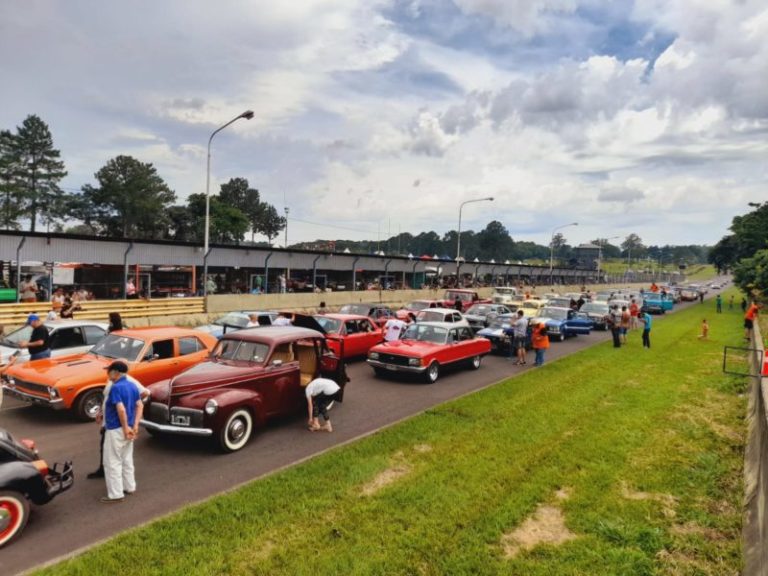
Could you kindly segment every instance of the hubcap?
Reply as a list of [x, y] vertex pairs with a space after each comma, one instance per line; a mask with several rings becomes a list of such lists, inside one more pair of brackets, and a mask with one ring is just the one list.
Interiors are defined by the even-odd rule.
[[88, 400], [85, 404], [85, 411], [88, 416], [94, 419], [101, 409], [102, 405], [103, 398], [99, 395], [95, 395], [88, 399]]
[[0, 541], [1, 541], [12, 533], [18, 523], [20, 516], [20, 511], [13, 501], [9, 501], [0, 501]]
[[0, 509], [0, 534], [3, 534], [8, 528], [11, 524], [12, 520], [12, 516], [10, 511], [3, 505]]
[[246, 427], [242, 419], [238, 418], [233, 421], [230, 426], [229, 431], [229, 435], [230, 439], [234, 442], [239, 442], [243, 437], [245, 433]]

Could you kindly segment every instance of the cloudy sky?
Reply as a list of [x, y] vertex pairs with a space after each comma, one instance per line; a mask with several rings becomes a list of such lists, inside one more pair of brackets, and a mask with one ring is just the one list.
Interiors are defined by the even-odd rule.
[[495, 202], [466, 205], [461, 229], [481, 230], [493, 218], [502, 222], [515, 239], [548, 243], [554, 227], [578, 220], [579, 226], [562, 230], [570, 244], [636, 232], [648, 244], [715, 243], [725, 232], [733, 216], [748, 211], [749, 201], [764, 201], [768, 176], [768, 5], [762, 0], [319, 0], [266, 1], [144, 0], [125, 2], [30, 0], [0, 0], [0, 128], [14, 129], [30, 113], [47, 121], [69, 171], [63, 187], [77, 191], [112, 157], [124, 153], [155, 166], [180, 199], [204, 190], [206, 145], [211, 131], [248, 108], [256, 112], [253, 121], [241, 120], [216, 136], [213, 145], [212, 191], [231, 177], [244, 177], [279, 209], [290, 207], [289, 243], [325, 238], [372, 239], [398, 233], [456, 229], [461, 201], [493, 195]]

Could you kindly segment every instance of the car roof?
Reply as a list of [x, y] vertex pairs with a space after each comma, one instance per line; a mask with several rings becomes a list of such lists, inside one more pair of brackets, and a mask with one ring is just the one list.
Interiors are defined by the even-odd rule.
[[292, 326], [264, 326], [264, 327], [245, 329], [230, 332], [222, 336], [221, 340], [236, 340], [258, 342], [273, 344], [278, 344], [292, 341], [300, 339], [319, 338], [325, 337], [321, 332], [307, 328]]
[[571, 310], [571, 309], [567, 307], [555, 306], [546, 305], [541, 308], [546, 309], [550, 309], [566, 311], [567, 312]]
[[151, 327], [146, 327], [128, 328], [112, 333], [127, 336], [148, 337], [157, 336], [161, 336], [165, 337], [172, 336], [200, 336], [200, 331], [190, 328], [185, 328], [174, 326], [153, 326]]
[[456, 328], [466, 328], [466, 325], [457, 325], [457, 323], [444, 322], [434, 321], [430, 321], [426, 322], [419, 322], [415, 325], [420, 327], [423, 326], [443, 328], [447, 329]]
[[74, 327], [81, 326], [97, 326], [107, 328], [109, 324], [107, 322], [91, 320], [60, 319], [56, 319], [58, 320], [44, 321], [44, 325], [51, 327], [66, 327], [70, 326]]
[[461, 312], [457, 310], [452, 308], [439, 307], [435, 307], [435, 308], [426, 309], [419, 312], [441, 312], [445, 313], [449, 312], [453, 313], [454, 312]]
[[317, 314], [313, 315], [315, 318], [320, 317], [325, 317], [344, 321], [349, 320], [366, 320], [371, 321], [369, 316], [354, 314], [332, 313], [326, 313], [324, 314]]

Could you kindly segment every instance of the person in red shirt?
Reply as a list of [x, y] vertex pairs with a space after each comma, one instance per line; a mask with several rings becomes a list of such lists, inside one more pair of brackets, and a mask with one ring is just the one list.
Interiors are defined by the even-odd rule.
[[639, 307], [633, 298], [629, 307], [630, 317], [630, 329], [635, 329], [637, 326], [637, 321], [639, 313]]
[[747, 310], [744, 317], [745, 340], [750, 340], [754, 324], [758, 314], [759, 314], [760, 305], [753, 301]]
[[545, 352], [549, 347], [550, 342], [548, 336], [547, 327], [545, 323], [540, 323], [533, 329], [532, 338], [532, 346], [535, 352], [535, 360], [534, 365], [538, 367], [544, 363], [544, 358]]
[[650, 288], [653, 293], [657, 293], [659, 290], [658, 286], [654, 283], [652, 283], [651, 288]]

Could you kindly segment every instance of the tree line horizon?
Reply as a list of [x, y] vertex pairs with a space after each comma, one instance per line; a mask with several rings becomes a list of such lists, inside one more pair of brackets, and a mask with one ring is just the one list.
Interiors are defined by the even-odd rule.
[[[176, 193], [167, 185], [154, 166], [127, 155], [119, 155], [108, 160], [94, 175], [97, 184], [84, 184], [77, 192], [66, 192], [58, 184], [68, 174], [47, 124], [37, 115], [28, 115], [15, 132], [0, 129], [0, 228], [20, 231], [23, 223], [29, 223], [29, 231], [35, 232], [39, 221], [49, 231], [110, 238], [151, 239], [203, 242], [206, 198], [204, 193], [189, 194], [185, 204], [176, 204]], [[261, 200], [259, 192], [244, 177], [232, 177], [210, 199], [210, 243], [241, 245], [250, 232], [250, 245], [270, 246], [288, 222], [274, 206]], [[581, 265], [573, 248], [561, 233], [555, 235], [550, 246], [528, 241], [515, 241], [501, 222], [493, 219], [480, 233], [469, 230], [461, 232], [462, 257], [467, 260], [498, 261], [548, 260], [552, 247], [558, 260], [573, 266]], [[368, 254], [383, 251], [390, 253], [455, 257], [457, 232], [452, 230], [442, 235], [432, 231], [416, 234], [402, 233], [382, 241], [331, 239], [297, 243], [288, 246], [297, 249], [333, 250]], [[669, 264], [707, 262], [709, 247], [698, 245], [676, 246], [646, 246], [637, 234], [629, 234], [620, 245], [612, 245], [602, 237], [591, 242], [602, 245], [603, 258], [632, 257], [633, 261], [647, 259]], [[257, 234], [265, 236], [268, 242], [254, 242]]]

